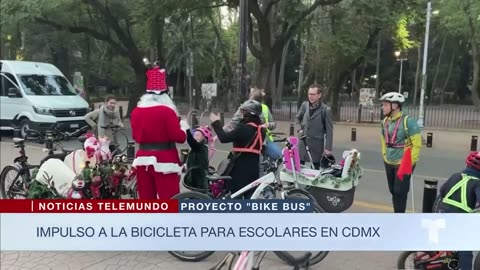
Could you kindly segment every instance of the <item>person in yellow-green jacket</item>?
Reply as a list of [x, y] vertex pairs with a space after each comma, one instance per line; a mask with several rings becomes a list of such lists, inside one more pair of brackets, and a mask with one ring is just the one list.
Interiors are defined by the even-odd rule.
[[420, 150], [422, 146], [421, 133], [420, 129], [416, 121], [402, 112], [402, 106], [405, 101], [403, 94], [395, 92], [389, 92], [381, 97], [382, 107], [383, 113], [385, 117], [381, 123], [381, 135], [382, 153], [384, 161], [389, 190], [392, 196], [393, 207], [395, 213], [405, 213], [410, 185], [411, 175], [407, 175], [400, 179], [398, 178], [397, 173], [406, 147], [411, 147], [412, 165], [413, 171], [419, 159]]

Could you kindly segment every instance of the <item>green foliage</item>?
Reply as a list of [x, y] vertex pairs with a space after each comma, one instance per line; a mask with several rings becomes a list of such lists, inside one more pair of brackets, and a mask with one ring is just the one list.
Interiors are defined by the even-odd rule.
[[418, 42], [413, 41], [409, 39], [410, 37], [410, 33], [408, 29], [408, 17], [404, 15], [401, 15], [398, 20], [395, 26], [394, 37], [396, 45], [396, 47], [402, 51], [405, 51], [413, 48], [419, 46]]

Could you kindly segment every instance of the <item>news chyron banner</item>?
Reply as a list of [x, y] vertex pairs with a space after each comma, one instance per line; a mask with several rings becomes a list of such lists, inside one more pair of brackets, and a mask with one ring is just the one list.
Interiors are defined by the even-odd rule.
[[187, 251], [213, 250], [250, 251], [312, 251], [319, 250], [342, 251], [361, 251], [456, 250], [478, 250], [480, 246], [480, 214], [419, 214], [367, 213], [313, 213], [313, 204], [307, 200], [295, 199], [291, 200], [217, 200], [155, 201], [133, 200], [0, 200], [0, 214], [1, 228], [0, 247], [2, 251], [47, 250], [75, 250], [158, 251], [180, 250]]

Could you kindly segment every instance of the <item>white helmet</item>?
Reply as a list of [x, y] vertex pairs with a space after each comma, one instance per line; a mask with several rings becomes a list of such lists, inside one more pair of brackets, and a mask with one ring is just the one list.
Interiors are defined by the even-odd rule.
[[405, 102], [405, 98], [402, 94], [395, 92], [390, 92], [385, 94], [378, 100], [383, 101], [385, 101], [394, 103], [398, 103], [401, 104]]

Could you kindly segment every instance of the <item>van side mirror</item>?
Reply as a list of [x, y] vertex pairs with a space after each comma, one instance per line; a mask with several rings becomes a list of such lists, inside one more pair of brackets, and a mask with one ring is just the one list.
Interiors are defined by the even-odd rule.
[[8, 97], [13, 98], [22, 97], [22, 96], [19, 89], [14, 87], [8, 89]]

